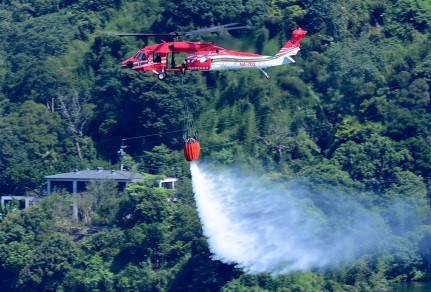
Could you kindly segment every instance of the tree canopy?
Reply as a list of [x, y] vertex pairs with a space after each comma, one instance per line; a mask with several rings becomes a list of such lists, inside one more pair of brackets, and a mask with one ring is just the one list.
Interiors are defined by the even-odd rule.
[[[111, 291], [294, 291], [322, 290], [339, 291], [374, 290], [397, 281], [431, 281], [430, 239], [431, 119], [431, 3], [425, 0], [343, 1], [252, 0], [234, 1], [39, 0], [33, 1], [1, 0], [0, 8], [0, 195], [30, 195], [40, 197], [41, 202], [21, 212], [12, 206], [1, 206], [0, 214], [0, 289], [14, 291], [34, 290]], [[391, 254], [365, 255], [349, 266], [329, 271], [299, 272], [276, 277], [264, 274], [250, 275], [233, 266], [212, 259], [194, 204], [189, 168], [181, 153], [185, 98], [189, 103], [202, 144], [201, 160], [223, 167], [237, 166], [266, 173], [275, 180], [297, 179], [320, 189], [354, 190], [351, 196], [360, 196], [371, 208], [384, 209], [402, 198], [423, 217], [414, 218], [394, 209], [395, 219], [388, 220], [388, 226], [407, 235], [399, 241], [409, 249]], [[267, 81], [259, 71], [188, 72], [183, 76], [172, 74], [163, 82], [148, 74], [120, 70], [119, 63], [143, 46], [161, 41], [157, 39], [118, 38], [107, 31], [162, 32], [190, 30], [233, 22], [254, 26], [253, 30], [198, 36], [192, 40], [218, 41], [239, 50], [275, 54], [297, 26], [308, 31], [293, 65], [267, 69], [273, 79]], [[71, 195], [59, 194], [47, 198], [43, 196], [45, 175], [100, 166], [119, 168], [118, 150], [123, 145], [127, 155], [126, 168], [147, 174], [145, 183], [130, 184], [123, 193], [111, 185], [93, 185], [77, 199], [84, 218], [77, 221], [64, 215], [70, 206]], [[156, 188], [157, 180], [169, 176], [179, 177], [181, 183], [176, 191]], [[79, 236], [76, 230], [103, 226], [96, 234]], [[407, 226], [414, 223], [417, 229], [411, 231]]]

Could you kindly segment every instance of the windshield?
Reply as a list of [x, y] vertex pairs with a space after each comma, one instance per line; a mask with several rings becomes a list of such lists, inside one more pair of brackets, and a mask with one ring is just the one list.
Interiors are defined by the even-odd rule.
[[146, 57], [144, 53], [140, 53], [137, 57], [137, 59], [143, 61], [141, 60], [146, 60]]

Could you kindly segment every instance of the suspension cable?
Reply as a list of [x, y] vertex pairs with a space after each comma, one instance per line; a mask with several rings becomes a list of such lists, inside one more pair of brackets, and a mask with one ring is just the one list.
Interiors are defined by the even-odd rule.
[[189, 105], [188, 98], [186, 95], [184, 88], [184, 76], [181, 76], [181, 91], [182, 89], [184, 107], [183, 122], [184, 132], [183, 137], [184, 141], [187, 141], [198, 140], [197, 132], [195, 127], [193, 118]]

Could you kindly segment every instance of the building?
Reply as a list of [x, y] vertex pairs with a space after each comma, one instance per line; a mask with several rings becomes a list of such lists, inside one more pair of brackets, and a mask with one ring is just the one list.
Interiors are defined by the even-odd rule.
[[[105, 170], [100, 167], [96, 170], [85, 170], [59, 174], [51, 175], [45, 177], [47, 180], [47, 195], [49, 195], [56, 190], [60, 191], [64, 190], [75, 195], [86, 190], [88, 184], [93, 181], [111, 180], [118, 183], [118, 188], [120, 191], [124, 189], [127, 183], [134, 182], [144, 179], [141, 174], [127, 171]], [[73, 205], [73, 214], [74, 218], [78, 218], [78, 212], [76, 204]]]
[[178, 178], [166, 178], [166, 179], [159, 181], [159, 187], [162, 188], [162, 187], [168, 189], [174, 190], [175, 188], [176, 183], [178, 180]]
[[18, 201], [19, 203], [19, 209], [24, 209], [29, 207], [34, 204], [37, 200], [37, 198], [30, 196], [1, 196], [1, 205], [4, 206], [9, 203], [13, 201]]
[[142, 174], [125, 171], [105, 170], [103, 168], [99, 168], [96, 170], [90, 170], [76, 171], [72, 172], [53, 175], [46, 176], [47, 182], [47, 195], [51, 194], [55, 190], [59, 190], [63, 189], [71, 193], [76, 193], [80, 192], [85, 191], [88, 183], [92, 181], [108, 180], [112, 180], [117, 182], [120, 190], [124, 189], [127, 183], [131, 182], [135, 182], [143, 179]]

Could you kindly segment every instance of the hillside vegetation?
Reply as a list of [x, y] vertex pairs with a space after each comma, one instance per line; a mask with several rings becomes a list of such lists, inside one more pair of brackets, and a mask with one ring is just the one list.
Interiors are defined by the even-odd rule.
[[[55, 194], [21, 213], [4, 207], [0, 211], [0, 291], [249, 291], [383, 291], [391, 282], [431, 281], [431, 234], [429, 200], [431, 172], [431, 3], [426, 0], [303, 0], [232, 0], [228, 1], [166, 0], [135, 1], [131, 0], [1, 0], [0, 6], [0, 195], [29, 195], [43, 197], [45, 175], [95, 167], [119, 168], [118, 150], [122, 144], [127, 145], [126, 168], [147, 174], [145, 182], [130, 185], [120, 194], [112, 184], [93, 184], [80, 196], [81, 210], [87, 210], [85, 219], [75, 223], [68, 214], [71, 196]], [[405, 247], [402, 252], [363, 256], [352, 264], [328, 271], [300, 272], [274, 277], [267, 274], [249, 275], [231, 265], [212, 260], [195, 208], [188, 165], [182, 154], [183, 101], [186, 97], [191, 106], [202, 145], [201, 161], [225, 167], [236, 166], [265, 173], [275, 180], [307, 179], [314, 188], [354, 189], [373, 208], [385, 208], [400, 199], [411, 201], [411, 209], [420, 217], [398, 216], [394, 222]], [[109, 35], [107, 31], [148, 32], [185, 31], [232, 22], [253, 25], [255, 29], [197, 37], [191, 40], [214, 40], [226, 47], [266, 54], [275, 54], [297, 26], [309, 31], [292, 65], [267, 69], [272, 79], [267, 81], [260, 71], [190, 72], [183, 76], [171, 74], [162, 82], [153, 75], [120, 70], [120, 62], [143, 46], [161, 40], [124, 38]], [[156, 187], [159, 178], [177, 176], [181, 183], [174, 193]], [[88, 228], [98, 226], [94, 235], [82, 235]], [[170, 197], [178, 198], [177, 204], [169, 201]]]

